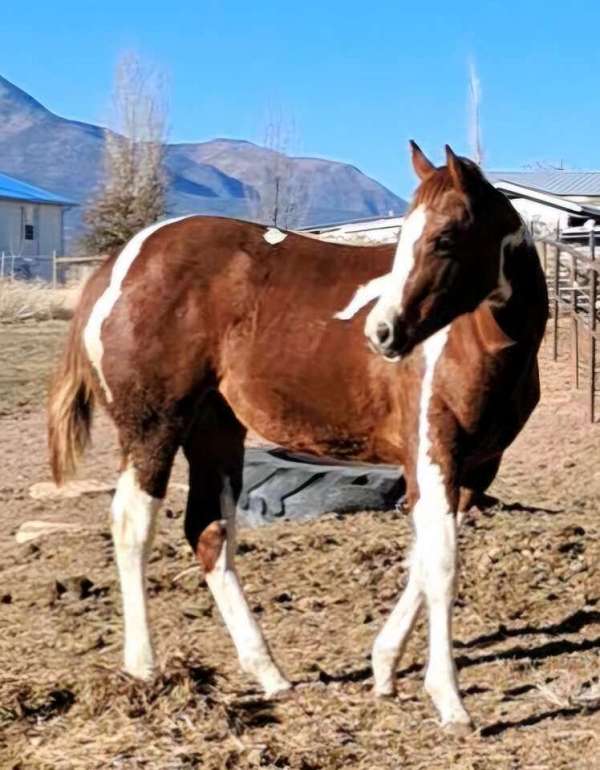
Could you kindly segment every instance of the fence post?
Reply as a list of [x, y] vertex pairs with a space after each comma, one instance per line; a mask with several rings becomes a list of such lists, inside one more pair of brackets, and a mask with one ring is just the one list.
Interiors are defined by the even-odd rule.
[[52, 255], [52, 285], [55, 290], [57, 283], [57, 257], [56, 250], [53, 250]]
[[553, 360], [556, 361], [558, 357], [558, 331], [559, 295], [559, 280], [560, 258], [560, 248], [557, 242], [555, 246], [554, 273], [554, 287], [553, 310]]
[[[590, 383], [589, 406], [590, 422], [595, 423], [595, 403], [596, 381], [596, 336], [595, 338], [597, 323], [597, 284], [598, 276], [594, 265], [592, 266], [591, 273], [590, 304], [590, 325], [591, 329], [590, 338]], [[593, 228], [590, 232], [590, 258], [595, 261], [595, 234]]]
[[579, 378], [579, 333], [578, 310], [578, 291], [577, 287], [578, 283], [577, 258], [572, 253], [571, 258], [572, 287], [571, 302], [572, 323], [573, 345], [573, 354], [574, 364], [575, 386], [578, 390], [580, 385]]
[[6, 252], [2, 251], [0, 259], [0, 278], [4, 279], [5, 261], [5, 253]]

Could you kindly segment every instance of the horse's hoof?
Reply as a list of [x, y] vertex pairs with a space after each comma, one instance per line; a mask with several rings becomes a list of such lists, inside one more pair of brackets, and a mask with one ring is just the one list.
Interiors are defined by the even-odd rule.
[[473, 724], [470, 720], [469, 722], [452, 722], [442, 725], [443, 729], [445, 733], [454, 737], [467, 737], [473, 733], [475, 728]]
[[135, 664], [123, 666], [123, 672], [139, 682], [145, 683], [147, 684], [153, 681], [156, 672], [153, 663], [135, 663]]
[[374, 688], [373, 693], [376, 699], [382, 701], [386, 701], [393, 700], [396, 695], [395, 689], [389, 690], [375, 690]]
[[269, 700], [282, 700], [290, 696], [293, 692], [294, 688], [292, 683], [286, 680], [282, 680], [282, 681], [271, 687], [267, 690], [265, 690], [264, 697]]

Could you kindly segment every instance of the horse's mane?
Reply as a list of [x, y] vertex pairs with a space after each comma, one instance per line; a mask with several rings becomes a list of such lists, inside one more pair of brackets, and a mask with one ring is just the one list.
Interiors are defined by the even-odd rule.
[[438, 168], [424, 180], [416, 190], [414, 198], [413, 207], [423, 204], [426, 206], [430, 206], [440, 200], [444, 193], [451, 189], [453, 185], [452, 179], [448, 167], [444, 166]]

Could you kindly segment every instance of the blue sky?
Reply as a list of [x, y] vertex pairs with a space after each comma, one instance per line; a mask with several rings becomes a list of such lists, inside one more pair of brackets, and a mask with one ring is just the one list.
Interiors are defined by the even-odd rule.
[[462, 152], [467, 152], [467, 72], [469, 57], [475, 60], [482, 85], [482, 127], [488, 168], [519, 168], [534, 162], [561, 162], [573, 168], [600, 168], [600, 46], [596, 43], [600, 22], [600, 2], [583, 0], [571, 9], [553, 0], [508, 0], [392, 2], [249, 0], [175, 0], [171, 3], [133, 0], [77, 0], [32, 0], [23, 7], [11, 2], [0, 14], [0, 72], [60, 115], [100, 123], [106, 114], [114, 65], [121, 50], [134, 49], [166, 72], [170, 85], [170, 140], [177, 141], [203, 140], [221, 136], [261, 141], [265, 112], [274, 105], [294, 115], [301, 139], [297, 153], [349, 161], [405, 197], [414, 185], [405, 143], [412, 137], [438, 161], [446, 141]]

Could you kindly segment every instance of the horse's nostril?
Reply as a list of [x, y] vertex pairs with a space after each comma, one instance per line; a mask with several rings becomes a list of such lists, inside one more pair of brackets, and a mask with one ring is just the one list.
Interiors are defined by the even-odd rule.
[[382, 322], [377, 325], [376, 332], [377, 337], [380, 344], [384, 344], [390, 340], [392, 331], [390, 324], [385, 322]]

